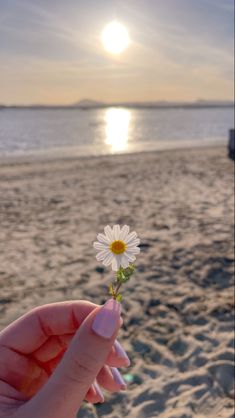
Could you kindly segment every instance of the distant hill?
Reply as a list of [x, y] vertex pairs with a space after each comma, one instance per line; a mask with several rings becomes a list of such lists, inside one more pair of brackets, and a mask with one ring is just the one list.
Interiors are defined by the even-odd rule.
[[104, 103], [97, 101], [85, 98], [71, 105], [73, 107], [84, 108], [101, 107], [105, 105]]
[[202, 106], [206, 105], [207, 106], [232, 106], [234, 105], [234, 101], [230, 100], [212, 100], [198, 99], [195, 103]]
[[70, 106], [73, 107], [85, 109], [97, 108], [116, 107], [139, 108], [194, 108], [217, 107], [229, 107], [234, 106], [234, 102], [230, 101], [206, 100], [200, 99], [194, 102], [175, 102], [163, 101], [137, 102], [123, 102], [107, 103], [96, 101], [89, 99], [83, 99], [78, 102]]
[[21, 109], [55, 109], [76, 109], [87, 110], [100, 108], [117, 107], [121, 107], [143, 109], [173, 109], [177, 108], [182, 109], [219, 108], [227, 108], [234, 107], [234, 102], [229, 100], [219, 101], [221, 100], [208, 100], [200, 99], [194, 102], [176, 102], [164, 101], [134, 102], [124, 102], [106, 103], [86, 98], [79, 101], [69, 105], [45, 105], [41, 104], [23, 105], [12, 105], [6, 106], [2, 104], [0, 106], [0, 111], [6, 108]]

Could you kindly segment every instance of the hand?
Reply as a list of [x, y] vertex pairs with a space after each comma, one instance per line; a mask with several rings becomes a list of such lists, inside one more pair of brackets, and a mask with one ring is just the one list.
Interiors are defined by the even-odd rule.
[[117, 334], [122, 321], [120, 317], [120, 304], [110, 299], [103, 307], [84, 301], [65, 302], [45, 305], [33, 310], [17, 320], [0, 333], [0, 418], [69, 418], [74, 418], [84, 399], [92, 403], [104, 401], [99, 385], [112, 392], [125, 389], [125, 384], [120, 374], [116, 368], [129, 365], [129, 360], [126, 354], [116, 339]]

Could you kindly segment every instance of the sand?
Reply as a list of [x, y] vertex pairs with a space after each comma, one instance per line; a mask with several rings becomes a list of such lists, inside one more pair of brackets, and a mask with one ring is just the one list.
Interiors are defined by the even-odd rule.
[[102, 304], [106, 297], [107, 285], [110, 281], [110, 271], [105, 269], [95, 259], [92, 243], [106, 224], [128, 224], [139, 233], [142, 243], [135, 276], [127, 285], [124, 294], [123, 311], [124, 325], [120, 335], [120, 340], [130, 356], [132, 364], [128, 371], [123, 370], [132, 380], [127, 391], [112, 395], [106, 394], [107, 403], [97, 406], [85, 405], [78, 417], [137, 418], [157, 417], [162, 418], [233, 418], [233, 412], [233, 259], [233, 214], [233, 163], [227, 159], [226, 148], [212, 148], [145, 153], [119, 156], [27, 162], [1, 162], [0, 177], [0, 325], [1, 329], [17, 317], [35, 306], [50, 302], [72, 299], [87, 299]]

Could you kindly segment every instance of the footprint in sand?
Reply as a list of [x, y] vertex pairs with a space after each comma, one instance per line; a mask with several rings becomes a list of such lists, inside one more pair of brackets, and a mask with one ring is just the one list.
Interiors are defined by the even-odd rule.
[[219, 384], [225, 394], [230, 397], [233, 397], [234, 391], [234, 366], [233, 362], [227, 361], [218, 361], [217, 363], [209, 367], [208, 368], [208, 369], [212, 376], [214, 380], [216, 380]]

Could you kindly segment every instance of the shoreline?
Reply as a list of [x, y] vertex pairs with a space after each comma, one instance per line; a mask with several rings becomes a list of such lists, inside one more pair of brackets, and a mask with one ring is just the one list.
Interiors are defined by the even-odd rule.
[[213, 141], [207, 141], [204, 143], [195, 144], [196, 141], [186, 142], [184, 143], [180, 142], [177, 144], [171, 142], [169, 147], [164, 146], [147, 150], [139, 150], [127, 152], [96, 154], [86, 154], [76, 155], [79, 151], [79, 147], [68, 147], [54, 150], [42, 151], [43, 152], [30, 153], [22, 155], [12, 155], [0, 156], [0, 168], [6, 166], [25, 165], [51, 163], [59, 161], [70, 161], [109, 158], [121, 158], [126, 156], [146, 154], [156, 154], [174, 152], [200, 150], [211, 150], [220, 148], [227, 150], [227, 140]]

